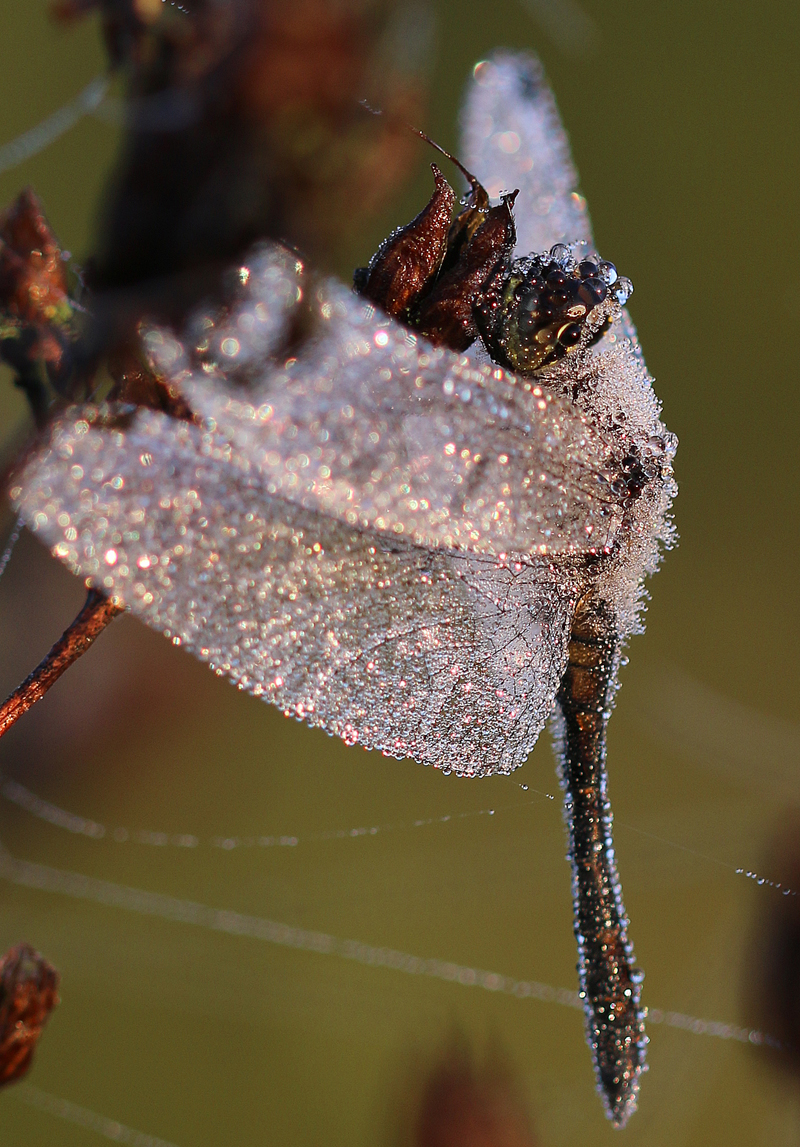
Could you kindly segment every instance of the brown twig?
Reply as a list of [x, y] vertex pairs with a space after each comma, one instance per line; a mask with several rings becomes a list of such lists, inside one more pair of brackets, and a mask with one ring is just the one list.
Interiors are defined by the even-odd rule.
[[85, 604], [78, 615], [39, 665], [0, 707], [0, 737], [45, 694], [66, 669], [70, 667], [91, 645], [104, 628], [122, 611], [123, 607], [92, 588], [88, 594]]

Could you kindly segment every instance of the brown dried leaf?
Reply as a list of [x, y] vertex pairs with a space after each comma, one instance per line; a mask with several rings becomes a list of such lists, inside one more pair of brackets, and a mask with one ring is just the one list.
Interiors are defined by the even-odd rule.
[[66, 267], [61, 248], [47, 221], [40, 201], [31, 189], [27, 187], [0, 217], [0, 329], [6, 338], [14, 332], [32, 331], [34, 338], [26, 340], [25, 352], [30, 361], [43, 360], [54, 369], [60, 369], [72, 315], [72, 308], [68, 292]]
[[59, 1002], [58, 992], [59, 974], [40, 954], [27, 944], [19, 944], [10, 949], [0, 961], [0, 1086], [15, 1082], [24, 1076], [30, 1067], [34, 1051], [43, 1027], [53, 1009]]

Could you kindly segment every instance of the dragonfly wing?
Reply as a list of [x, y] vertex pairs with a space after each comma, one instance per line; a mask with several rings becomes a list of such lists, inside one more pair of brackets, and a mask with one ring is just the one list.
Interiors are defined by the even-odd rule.
[[375, 530], [424, 546], [495, 555], [502, 553], [531, 555], [579, 553], [612, 545], [621, 521], [619, 498], [612, 492], [620, 473], [610, 445], [572, 404], [553, 396], [534, 381], [515, 378], [496, 366], [480, 365], [443, 348], [434, 348], [334, 281], [311, 284], [313, 333], [291, 357], [264, 358], [260, 341], [254, 353], [249, 332], [256, 330], [261, 341], [269, 318], [297, 286], [291, 268], [283, 278], [255, 276], [224, 321], [222, 338], [214, 331], [206, 341], [221, 349], [201, 361], [169, 333], [151, 330], [146, 340], [156, 366], [184, 395], [190, 404], [257, 469], [270, 493], [358, 528]]
[[549, 715], [565, 664], [569, 630], [579, 586], [550, 562], [525, 564], [425, 548], [360, 529], [267, 493], [259, 474], [219, 436], [148, 410], [109, 423], [79, 415], [55, 425], [50, 444], [30, 459], [11, 495], [30, 526], [74, 572], [107, 594], [118, 595], [134, 614], [245, 688], [293, 715], [351, 742], [460, 773], [475, 775], [510, 770], [524, 761]]
[[462, 111], [462, 157], [466, 166], [481, 180], [492, 198], [519, 188], [514, 212], [517, 231], [517, 254], [522, 255], [549, 250], [555, 243], [591, 242], [591, 226], [585, 201], [577, 190], [578, 178], [554, 99], [538, 59], [530, 54], [501, 52], [476, 65]]

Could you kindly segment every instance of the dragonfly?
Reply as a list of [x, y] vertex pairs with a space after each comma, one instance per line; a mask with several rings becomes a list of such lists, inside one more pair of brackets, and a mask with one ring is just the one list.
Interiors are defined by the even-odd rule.
[[[313, 273], [295, 253], [273, 242], [259, 244], [235, 270], [226, 306], [200, 308], [180, 333], [152, 325], [141, 336], [151, 369], [178, 403], [174, 410], [86, 402], [63, 413], [10, 481], [11, 502], [26, 523], [90, 589], [83, 646], [123, 607], [244, 689], [346, 742], [464, 776], [507, 774], [524, 763], [545, 726], [551, 724], [564, 800], [586, 1035], [607, 1117], [621, 1127], [635, 1110], [647, 1039], [641, 989], [615, 860], [606, 770], [606, 732], [626, 641], [642, 629], [644, 582], [672, 542], [675, 437], [666, 430], [626, 305], [632, 287], [594, 251], [589, 219], [552, 94], [535, 57], [503, 52], [475, 65], [462, 112], [464, 164], [476, 175], [464, 212], [450, 225], [442, 176], [425, 219], [437, 214], [441, 241], [433, 252], [387, 242], [357, 281], [359, 291]], [[448, 260], [480, 243], [500, 223], [501, 274], [493, 293], [478, 288], [448, 337], [430, 316], [444, 297], [464, 301], [465, 279], [448, 297]], [[402, 273], [416, 260], [411, 291], [380, 288], [380, 272], [400, 249]]]

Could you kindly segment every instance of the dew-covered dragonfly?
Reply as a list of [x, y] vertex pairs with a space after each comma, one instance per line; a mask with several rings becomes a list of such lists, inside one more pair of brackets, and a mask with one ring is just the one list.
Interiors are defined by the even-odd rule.
[[[594, 253], [587, 214], [554, 103], [536, 60], [505, 53], [476, 65], [463, 112], [463, 161], [477, 175], [465, 210], [452, 225], [442, 177], [427, 214], [439, 212], [443, 239], [409, 293], [377, 282], [399, 248], [385, 245], [357, 282], [363, 294], [312, 273], [295, 254], [275, 244], [263, 244], [239, 268], [227, 307], [197, 312], [181, 335], [153, 327], [141, 336], [154, 370], [183, 413], [128, 406], [80, 406], [61, 417], [12, 482], [12, 499], [25, 521], [87, 585], [183, 646], [241, 687], [348, 742], [468, 777], [508, 772], [523, 764], [548, 720], [553, 728], [568, 825], [581, 989], [600, 1093], [613, 1123], [623, 1125], [635, 1107], [646, 1042], [640, 987], [616, 870], [606, 789], [605, 738], [623, 645], [642, 628], [643, 582], [673, 539], [670, 513], [676, 440], [665, 428], [625, 304], [632, 287]], [[471, 270], [498, 220], [505, 220], [493, 290]], [[472, 292], [449, 335], [442, 335], [437, 300], [464, 302], [467, 278]], [[407, 242], [400, 261], [416, 258]]]

